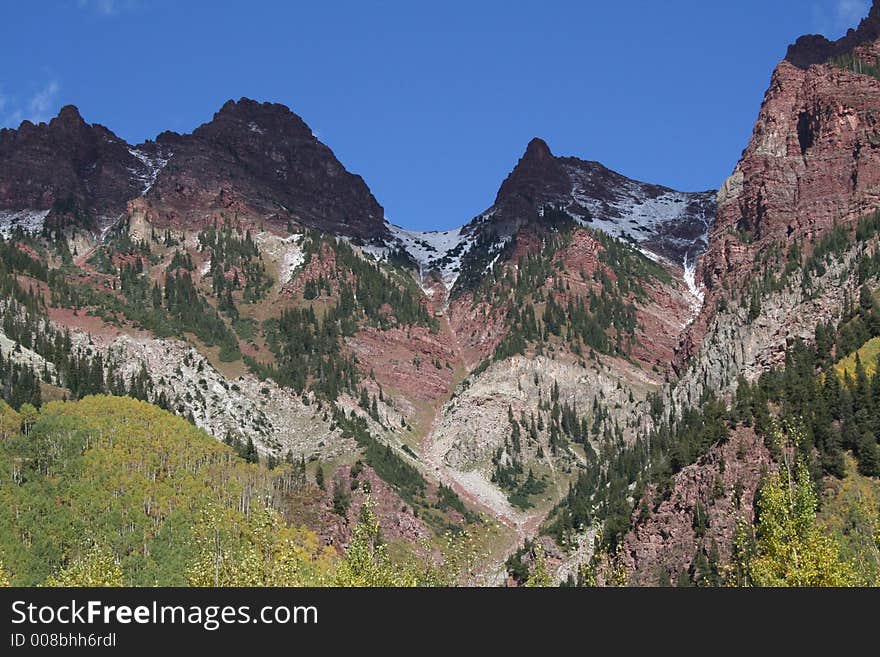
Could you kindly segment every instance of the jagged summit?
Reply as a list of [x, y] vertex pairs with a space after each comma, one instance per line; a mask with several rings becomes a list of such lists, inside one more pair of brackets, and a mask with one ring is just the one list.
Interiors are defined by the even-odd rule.
[[347, 171], [330, 149], [316, 138], [306, 123], [286, 106], [243, 98], [236, 102], [230, 100], [207, 122], [188, 135], [165, 133], [156, 138], [159, 144], [173, 153], [171, 167], [159, 177], [151, 195], [163, 206], [168, 221], [198, 221], [206, 208], [219, 211], [232, 207], [285, 224], [291, 222], [326, 232], [371, 241], [385, 237], [384, 212], [362, 178]]
[[645, 249], [679, 263], [687, 259], [693, 260], [706, 246], [706, 232], [712, 221], [714, 210], [714, 192], [686, 193], [658, 185], [636, 181], [609, 169], [600, 163], [572, 157], [556, 157], [543, 140], [535, 138], [529, 144], [522, 158], [501, 186], [494, 205], [487, 213], [496, 224], [518, 227], [540, 213], [543, 206], [550, 205], [562, 208], [578, 222], [640, 245]]
[[880, 85], [873, 72], [863, 73], [839, 66], [815, 65], [849, 52], [857, 62], [871, 64], [880, 59], [880, 2], [875, 2], [868, 17], [841, 39], [833, 43], [822, 37], [802, 37], [789, 49], [788, 58], [775, 69], [749, 142], [734, 170], [719, 192], [717, 218], [697, 276], [707, 289], [707, 301], [700, 319], [691, 326], [695, 337], [682, 353], [690, 358], [708, 319], [726, 290], [751, 283], [759, 263], [778, 245], [799, 243], [813, 249], [826, 235], [843, 227], [852, 227], [880, 206], [880, 156], [876, 118], [880, 107]]
[[45, 219], [50, 212], [90, 224], [100, 223], [100, 217], [115, 217], [124, 210], [128, 201], [140, 194], [148, 167], [132, 150], [130, 146], [108, 129], [100, 125], [86, 123], [76, 106], [66, 104], [49, 123], [34, 124], [26, 121], [17, 129], [0, 129], [0, 209], [5, 221], [11, 217], [28, 226]]
[[197, 128], [193, 134], [198, 135], [214, 134], [223, 129], [245, 129], [258, 135], [295, 134], [306, 140], [318, 141], [304, 120], [283, 104], [257, 101], [242, 96], [238, 101], [229, 99], [214, 115], [211, 121]]
[[534, 157], [541, 158], [547, 158], [554, 157], [546, 141], [539, 137], [533, 137], [530, 141], [524, 154], [524, 158]]
[[523, 155], [499, 189], [494, 204], [497, 208], [504, 207], [510, 212], [521, 212], [566, 193], [570, 188], [568, 177], [560, 161], [554, 156], [546, 142], [536, 137], [530, 141]]
[[544, 209], [549, 206], [563, 210], [577, 223], [632, 243], [655, 257], [663, 258], [689, 270], [693, 268], [697, 257], [707, 248], [708, 232], [714, 220], [716, 191], [681, 192], [662, 186], [636, 181], [609, 169], [598, 162], [555, 156], [545, 141], [536, 137], [530, 141], [524, 153], [500, 187], [493, 205], [466, 225], [450, 231], [421, 233], [388, 225], [394, 237], [393, 244], [406, 251], [419, 266], [422, 273], [437, 272], [449, 290], [453, 287], [462, 273], [470, 267], [483, 266], [482, 249], [496, 254], [520, 229], [545, 220]]
[[57, 117], [52, 121], [57, 121], [61, 123], [76, 124], [80, 124], [85, 125], [85, 122], [79, 110], [75, 105], [70, 104], [64, 106], [60, 109]]
[[849, 53], [859, 46], [877, 41], [880, 37], [880, 0], [874, 0], [872, 7], [867, 17], [861, 21], [857, 29], [850, 28], [846, 35], [835, 41], [831, 41], [822, 35], [808, 35], [802, 36], [793, 44], [789, 46], [785, 59], [799, 68], [805, 69], [812, 65], [823, 63], [833, 58]]
[[348, 172], [328, 147], [316, 138], [306, 123], [286, 106], [243, 98], [226, 102], [212, 118], [189, 134], [162, 132], [155, 140], [133, 147], [102, 126], [87, 124], [76, 107], [68, 104], [47, 125], [24, 122], [18, 130], [0, 129], [0, 209], [9, 222], [38, 227], [62, 206], [84, 226], [93, 229], [120, 215], [132, 200], [148, 194], [157, 225], [197, 226], [216, 211], [244, 212], [282, 225], [297, 224], [322, 231], [370, 241], [385, 237], [384, 212], [361, 177]]

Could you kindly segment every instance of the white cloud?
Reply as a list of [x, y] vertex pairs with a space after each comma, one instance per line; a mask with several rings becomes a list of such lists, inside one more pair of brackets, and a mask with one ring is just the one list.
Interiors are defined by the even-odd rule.
[[32, 115], [39, 117], [44, 116], [52, 108], [57, 94], [59, 90], [59, 86], [57, 82], [53, 80], [48, 83], [45, 87], [37, 91], [29, 101], [29, 105]]
[[57, 96], [60, 89], [59, 82], [51, 80], [25, 98], [0, 93], [0, 126], [16, 128], [26, 119], [36, 123], [48, 121], [54, 114], [57, 109]]
[[136, 0], [78, 0], [78, 6], [82, 9], [92, 11], [105, 16], [110, 16], [115, 15], [123, 11], [134, 9], [137, 3]]
[[848, 29], [857, 27], [860, 21], [868, 15], [871, 4], [871, 0], [825, 0], [824, 2], [814, 5], [813, 10], [814, 22], [818, 31], [829, 38], [836, 38], [845, 34]]
[[13, 109], [8, 114], [0, 115], [0, 127], [5, 128], [17, 128], [24, 119], [23, 112], [19, 109]]
[[837, 0], [837, 5], [836, 9], [837, 17], [840, 23], [846, 26], [856, 27], [861, 20], [867, 16], [870, 10], [870, 2], [867, 0]]

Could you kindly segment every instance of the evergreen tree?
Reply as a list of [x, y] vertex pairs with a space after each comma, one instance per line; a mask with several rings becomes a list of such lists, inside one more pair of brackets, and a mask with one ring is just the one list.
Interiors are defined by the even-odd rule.
[[245, 460], [250, 463], [259, 463], [259, 457], [258, 452], [254, 443], [253, 438], [249, 435], [247, 442], [243, 455], [242, 455]]

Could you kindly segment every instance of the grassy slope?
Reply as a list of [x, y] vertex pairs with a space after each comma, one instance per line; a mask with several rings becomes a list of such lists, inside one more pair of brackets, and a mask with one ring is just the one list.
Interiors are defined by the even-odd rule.
[[850, 454], [846, 456], [846, 476], [840, 480], [828, 478], [822, 499], [822, 507], [818, 516], [819, 525], [840, 545], [841, 557], [853, 563], [862, 585], [880, 586], [880, 505], [880, 483], [877, 479], [859, 475], [855, 460]]
[[880, 354], [880, 337], [876, 337], [864, 344], [858, 351], [851, 354], [840, 360], [835, 366], [835, 370], [841, 378], [847, 372], [853, 377], [856, 369], [856, 356], [857, 354], [868, 376], [871, 377], [876, 373], [877, 365], [877, 359]]
[[259, 508], [258, 499], [271, 491], [275, 473], [240, 460], [230, 449], [184, 420], [148, 404], [131, 399], [97, 396], [74, 402], [54, 402], [46, 405], [26, 436], [12, 436], [0, 442], [0, 557], [17, 584], [36, 585], [97, 545], [111, 550], [121, 565], [127, 582], [138, 585], [184, 585], [186, 568], [196, 554], [192, 533], [210, 507], [223, 508], [231, 535], [244, 524], [243, 505]]

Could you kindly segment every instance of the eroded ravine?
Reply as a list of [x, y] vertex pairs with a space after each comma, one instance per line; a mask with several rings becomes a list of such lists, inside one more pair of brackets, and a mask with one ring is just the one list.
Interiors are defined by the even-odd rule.
[[[506, 535], [508, 539], [499, 544], [480, 569], [477, 575], [491, 584], [503, 584], [507, 576], [505, 565], [506, 558], [526, 541], [535, 539], [547, 514], [546, 510], [538, 509], [523, 511], [513, 506], [502, 491], [488, 481], [476, 470], [460, 470], [449, 465], [445, 458], [449, 449], [448, 440], [439, 439], [436, 431], [452, 393], [445, 399], [437, 401], [431, 421], [418, 445], [418, 450], [422, 467], [431, 478], [449, 487], [473, 509], [510, 530]], [[450, 307], [448, 291], [444, 289], [440, 295], [435, 289], [428, 296], [430, 309], [439, 315], [442, 331], [448, 335], [455, 355], [463, 370], [463, 375], [452, 383], [452, 391], [472, 373], [473, 365], [467, 362], [464, 349], [448, 315]], [[559, 490], [555, 488], [558, 497]]]

